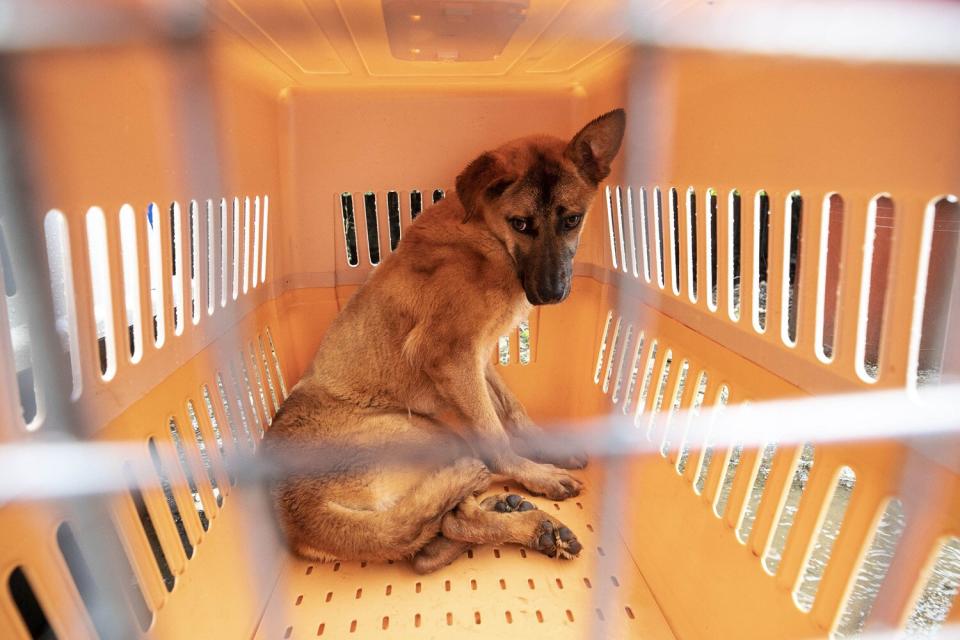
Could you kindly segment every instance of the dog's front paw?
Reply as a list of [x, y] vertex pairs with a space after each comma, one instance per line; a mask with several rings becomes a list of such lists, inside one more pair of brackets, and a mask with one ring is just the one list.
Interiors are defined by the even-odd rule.
[[549, 464], [534, 464], [530, 470], [517, 479], [522, 485], [535, 495], [541, 495], [553, 500], [562, 500], [579, 495], [584, 487], [582, 482], [564, 470]]

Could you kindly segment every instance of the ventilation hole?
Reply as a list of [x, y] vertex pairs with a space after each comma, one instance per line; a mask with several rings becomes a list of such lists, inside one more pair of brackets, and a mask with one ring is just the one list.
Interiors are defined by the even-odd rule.
[[668, 414], [664, 426], [664, 432], [660, 448], [661, 457], [666, 457], [668, 454], [672, 445], [670, 438], [672, 425], [674, 416], [681, 406], [682, 401], [689, 370], [689, 362], [683, 359], [677, 379], [672, 397]]
[[[79, 350], [74, 284], [70, 243], [66, 219], [61, 211], [51, 210], [45, 217], [44, 226], [54, 312], [56, 317], [56, 327], [62, 349], [69, 354], [72, 377], [72, 399], [76, 400], [80, 396], [82, 385]], [[12, 278], [9, 266], [2, 270]], [[0, 243], [2, 243], [2, 232], [0, 232]]]
[[258, 439], [262, 439], [264, 434], [263, 427], [251, 384], [249, 375], [242, 350], [240, 351], [240, 365], [239, 370], [242, 375], [240, 379], [243, 384], [243, 390], [238, 389], [238, 402], [244, 395], [241, 391], [244, 391], [247, 399], [249, 408], [251, 412], [252, 421], [256, 428]]
[[159, 539], [154, 523], [145, 503], [142, 493], [128, 463], [124, 470], [125, 478], [142, 527], [154, 557], [155, 562], [160, 573], [167, 592], [172, 591], [175, 584], [175, 579]]
[[416, 628], [420, 628], [422, 619], [420, 613], [416, 613], [414, 617], [414, 624]]
[[170, 204], [169, 213], [171, 222], [170, 226], [171, 238], [171, 287], [173, 303], [174, 335], [181, 336], [184, 326], [183, 310], [184, 306], [184, 296], [182, 266], [182, 218], [180, 204], [176, 202]]
[[894, 209], [892, 200], [886, 196], [877, 196], [871, 201], [868, 213], [864, 259], [863, 279], [861, 283], [858, 325], [857, 364], [858, 372], [864, 381], [873, 381], [877, 379], [880, 354], [880, 341], [883, 327], [892, 244], [894, 221]]
[[627, 274], [627, 265], [624, 234], [624, 226], [622, 204], [622, 194], [620, 186], [616, 186], [615, 191], [617, 229], [622, 271]]
[[271, 354], [277, 376], [277, 380], [279, 384], [282, 397], [285, 399], [288, 395], [280, 362], [270, 328], [266, 326], [265, 331], [270, 349]]
[[[216, 443], [222, 460], [226, 468], [230, 482], [230, 484], [235, 484], [236, 480], [229, 463], [228, 455], [227, 455], [222, 434], [216, 414], [214, 410], [213, 402], [208, 387], [204, 384], [201, 388], [208, 419], [214, 434]], [[234, 444], [235, 450], [240, 446], [234, 434]]]
[[143, 335], [140, 310], [140, 297], [139, 264], [135, 215], [133, 208], [129, 204], [125, 204], [120, 208], [119, 219], [121, 256], [124, 290], [124, 296], [129, 343], [129, 353], [131, 361], [135, 363], [141, 361], [143, 350]]
[[357, 629], [357, 619], [356, 621], [355, 619], [351, 621], [349, 631], [351, 633], [355, 633]]
[[187, 480], [188, 486], [191, 493], [194, 507], [204, 531], [209, 530], [209, 521], [207, 517], [206, 510], [203, 504], [202, 497], [198, 489], [183, 446], [175, 419], [170, 418], [168, 424], [171, 437], [175, 447], [182, 470]]
[[11, 297], [15, 296], [17, 292], [17, 286], [13, 268], [13, 261], [8, 250], [6, 239], [2, 227], [0, 227], [0, 272], [3, 276], [3, 283], [6, 296]]
[[112, 287], [108, 253], [108, 244], [106, 223], [103, 210], [98, 207], [91, 207], [87, 212], [86, 221], [94, 318], [96, 325], [97, 345], [100, 356], [100, 370], [102, 378], [107, 381], [111, 380], [116, 372], [116, 359], [113, 314]]
[[850, 467], [845, 466], [840, 469], [835, 487], [821, 514], [814, 541], [808, 552], [804, 567], [793, 593], [794, 601], [801, 611], [808, 612], [812, 607], [824, 572], [830, 559], [833, 547], [841, 528], [845, 514], [856, 480], [856, 475]]
[[583, 507], [581, 502], [577, 502], [575, 503], [578, 508], [578, 509], [583, 510]]
[[609, 311], [606, 318], [600, 344], [594, 378], [595, 384], [599, 384], [605, 355], [606, 353], [608, 337], [613, 318], [613, 311]]
[[302, 603], [304, 597], [301, 593], [297, 598], [295, 604], [295, 606], [300, 606]]
[[786, 279], [781, 304], [783, 310], [782, 319], [782, 338], [787, 345], [795, 345], [797, 340], [797, 333], [799, 294], [800, 258], [803, 205], [802, 198], [799, 192], [793, 192], [788, 196], [786, 204], [789, 214], [786, 218], [786, 224], [784, 242], [784, 275]]
[[8, 588], [12, 599], [31, 639], [35, 640], [55, 640], [56, 636], [36, 595], [22, 567], [17, 566], [13, 571], [8, 580]]
[[612, 266], [614, 270], [619, 269], [616, 246], [615, 227], [614, 229], [613, 211], [611, 190], [608, 185], [605, 189], [605, 196], [610, 247]]
[[679, 295], [680, 291], [679, 273], [680, 255], [679, 220], [679, 196], [676, 188], [669, 189], [669, 205], [670, 209], [669, 218], [669, 231], [671, 247], [670, 256], [670, 269], [673, 294]]
[[698, 417], [706, 394], [706, 390], [708, 382], [708, 375], [706, 371], [701, 371], [699, 376], [697, 385], [686, 422], [686, 426], [679, 447], [679, 454], [677, 459], [676, 468], [678, 474], [683, 475], [686, 470], [689, 458], [690, 448], [690, 444], [689, 437], [691, 426], [696, 423]]
[[[0, 229], [0, 271], [3, 275], [3, 284], [7, 299], [7, 318], [13, 355], [13, 363], [18, 388], [19, 402], [25, 426], [30, 432], [40, 427], [40, 421], [36, 420], [38, 413], [38, 395], [34, 378], [32, 348], [29, 329], [27, 309], [21, 308], [26, 295], [18, 293], [16, 280], [12, 265], [15, 260], [9, 253], [1, 226]], [[4, 306], [0, 301], [0, 309]]]
[[410, 206], [411, 219], [416, 219], [422, 210], [422, 195], [420, 191], [416, 190], [411, 190], [409, 194]]
[[947, 619], [960, 591], [960, 537], [952, 536], [941, 543], [929, 568], [925, 573], [925, 584], [906, 622], [905, 629], [907, 637], [934, 637]]
[[612, 339], [610, 343], [610, 347], [603, 379], [602, 389], [604, 393], [608, 392], [613, 370], [614, 363], [619, 345], [620, 334], [622, 323], [622, 318], [618, 318], [616, 322]]
[[563, 589], [563, 583], [561, 579], [560, 578], [556, 578], [555, 581], [559, 589]]
[[633, 355], [630, 349], [633, 331], [632, 325], [627, 327], [627, 331], [624, 339], [620, 361], [617, 367], [617, 375], [615, 381], [614, 388], [611, 397], [612, 402], [615, 404], [619, 401], [623, 379], [624, 367], [628, 359]]
[[592, 525], [593, 524], [587, 523], [586, 526], [589, 531], [593, 532], [594, 530], [594, 529]]
[[234, 197], [232, 211], [232, 223], [231, 232], [233, 240], [232, 265], [232, 299], [237, 301], [239, 293], [240, 271], [240, 203], [239, 198]]
[[359, 600], [362, 596], [362, 588], [358, 588], [356, 591], [355, 595], [355, 599]]
[[807, 484], [814, 462], [814, 446], [809, 443], [805, 443], [794, 461], [790, 485], [781, 499], [775, 524], [770, 534], [770, 538], [762, 559], [763, 565], [767, 572], [773, 575], [777, 573], [789, 532], [793, 524], [802, 496]]
[[505, 611], [505, 619], [508, 624], [512, 624], [513, 620], [512, 613], [508, 610], [509, 611]]
[[159, 480], [170, 515], [178, 534], [185, 555], [188, 560], [193, 557], [194, 548], [189, 538], [169, 480], [169, 475], [165, 470], [154, 439], [150, 437], [148, 441], [148, 448], [154, 468]]
[[767, 443], [763, 448], [755, 466], [750, 484], [750, 490], [744, 503], [736, 533], [738, 541], [745, 544], [749, 538], [769, 476], [774, 455], [777, 447], [776, 443]]
[[477, 583], [475, 579], [471, 579], [470, 582], [470, 586], [471, 590], [477, 590]]
[[722, 517], [725, 512], [741, 458], [742, 452], [742, 444], [736, 442], [728, 451], [720, 484], [714, 504], [714, 514], [718, 517]]
[[605, 621], [605, 618], [603, 613], [601, 609], [597, 608], [596, 607], [595, 612], [598, 618], [601, 622]]
[[654, 200], [655, 222], [654, 226], [655, 236], [655, 245], [657, 269], [657, 277], [658, 285], [662, 290], [665, 286], [665, 258], [663, 216], [662, 194], [659, 187], [655, 187], [654, 192]]
[[245, 295], [249, 291], [251, 264], [250, 259], [251, 223], [250, 198], [248, 196], [244, 198], [244, 216], [243, 220], [244, 232], [243, 267], [241, 285], [242, 291]]
[[685, 240], [688, 248], [687, 261], [687, 277], [688, 295], [691, 302], [695, 302], [698, 298], [698, 250], [696, 194], [694, 189], [691, 186], [687, 191], [687, 223], [686, 236]]
[[471, 559], [474, 557], [474, 553], [472, 549], [468, 549], [467, 552], [467, 557]]
[[217, 506], [222, 506], [223, 501], [223, 497], [217, 481], [216, 473], [207, 451], [206, 443], [202, 434], [199, 420], [192, 400], [188, 400], [186, 404], [188, 414], [197, 446], [200, 454], [202, 463], [205, 469]]
[[755, 329], [760, 333], [766, 330], [768, 268], [769, 244], [769, 224], [770, 214], [769, 197], [767, 193], [762, 190], [756, 193], [755, 204], [754, 231], [754, 265], [753, 320]]
[[544, 619], [542, 612], [540, 610], [536, 610], [535, 613], [538, 623], [543, 623]]
[[[238, 433], [238, 429], [230, 405], [230, 399], [227, 392], [220, 373], [218, 371], [216, 378], [218, 390], [226, 419], [232, 434], [235, 445], [239, 452]], [[246, 437], [248, 445], [252, 450], [255, 446], [246, 423], [246, 418], [242, 404], [238, 396], [237, 403], [241, 420], [241, 426]], [[234, 385], [236, 389], [236, 384], [234, 379]], [[231, 377], [232, 375], [232, 366], [231, 368]]]
[[527, 556], [526, 550], [522, 548], [520, 548], [519, 551], [522, 558], [526, 558]]
[[452, 626], [453, 622], [453, 616], [451, 612], [447, 612], [446, 615], [446, 623], [448, 626]]
[[845, 638], [859, 636], [869, 615], [892, 562], [894, 553], [905, 528], [905, 518], [902, 502], [896, 498], [888, 500], [876, 525], [869, 545], [862, 557], [853, 585], [846, 599], [832, 635], [833, 638]]
[[212, 315], [215, 309], [216, 284], [215, 265], [216, 239], [215, 226], [213, 207], [213, 201], [207, 198], [206, 203], [206, 211], [205, 224], [206, 228], [205, 239], [206, 271], [206, 292], [207, 312], [208, 316]]
[[509, 335], [498, 337], [498, 364], [505, 366], [510, 363], [510, 344]]
[[190, 315], [192, 324], [198, 324], [200, 317], [200, 308], [201, 304], [199, 267], [200, 255], [200, 246], [199, 219], [198, 206], [196, 200], [191, 200], [188, 209], [189, 248], [189, 272], [190, 294]]
[[[633, 204], [632, 189], [628, 186], [626, 190], [627, 212], [627, 226], [629, 233], [629, 253], [631, 258], [632, 274], [635, 278], [639, 277], [637, 249], [637, 244], [636, 227]], [[622, 193], [620, 193], [620, 187], [618, 187], [618, 195], [622, 197]]]
[[388, 596], [392, 594], [392, 585], [388, 584], [385, 588], [385, 595]]
[[656, 389], [654, 398], [654, 402], [649, 415], [646, 434], [648, 440], [652, 440], [652, 433], [656, 417], [661, 410], [672, 363], [672, 351], [667, 349], [661, 368], [661, 372]]
[[574, 622], [574, 615], [571, 610], [568, 609], [564, 611], [569, 622]]
[[324, 632], [325, 628], [325, 623], [320, 623], [318, 627], [317, 634], [317, 636], [322, 636]]
[[341, 567], [341, 563], [338, 561], [339, 562], [335, 562], [333, 566], [333, 572], [337, 572], [339, 571]]
[[481, 615], [479, 611], [475, 611], [474, 614], [474, 620], [477, 625], [481, 624]]
[[635, 620], [635, 615], [631, 607], [627, 606], [626, 608], [625, 606], [625, 612], [629, 619], [633, 620], [634, 618]]
[[418, 581], [415, 585], [415, 591], [417, 594], [421, 593], [422, 587], [421, 583], [419, 582]]
[[560, 511], [560, 507], [558, 503], [553, 503], [555, 510]]
[[254, 201], [253, 243], [252, 248], [253, 253], [251, 265], [251, 272], [250, 276], [251, 282], [251, 286], [255, 289], [258, 285], [259, 260], [260, 232], [260, 205], [261, 201], [260, 196], [255, 196]]
[[617, 576], [610, 576], [611, 581], [612, 583], [615, 587], [619, 587], [621, 585], [616, 577]]
[[371, 265], [379, 265], [381, 259], [379, 235], [379, 224], [377, 210], [377, 201], [376, 194], [372, 192], [366, 192], [364, 195], [364, 207], [367, 237], [368, 253]]
[[[632, 404], [633, 395], [636, 388], [636, 384], [639, 373], [641, 358], [645, 341], [645, 335], [642, 330], [637, 339], [637, 343], [634, 351], [632, 352], [631, 359], [630, 371], [626, 390], [623, 397], [622, 411], [624, 415], [628, 414], [631, 408]], [[624, 355], [626, 356], [626, 349]]]
[[219, 265], [220, 269], [219, 277], [220, 287], [220, 305], [222, 308], [226, 306], [228, 294], [229, 265], [229, 230], [228, 221], [227, 202], [225, 198], [221, 198], [219, 205], [219, 215], [220, 225], [219, 229], [220, 247], [220, 261]]
[[389, 617], [387, 616], [383, 616], [381, 626], [382, 630], [387, 630], [389, 627]]
[[518, 323], [518, 341], [519, 361], [521, 365], [525, 365], [531, 363], [530, 336], [530, 330], [529, 321], [523, 320]]
[[443, 189], [434, 189], [432, 196], [432, 202], [435, 204], [441, 200], [445, 197], [445, 193]]
[[333, 592], [327, 592], [326, 596], [325, 597], [325, 603], [328, 603], [332, 601], [333, 596]]
[[395, 251], [400, 241], [401, 235], [401, 231], [399, 194], [395, 191], [387, 191], [388, 222], [388, 228], [391, 251]]
[[728, 286], [731, 293], [728, 302], [728, 313], [730, 318], [735, 321], [739, 321], [740, 317], [741, 295], [741, 197], [739, 191], [734, 189], [730, 192], [728, 200], [728, 267], [729, 279]]
[[605, 551], [601, 548], [603, 547], [598, 546], [597, 549], [598, 552], [600, 556], [605, 556]]
[[916, 369], [915, 380], [918, 386], [939, 383], [946, 372], [948, 378], [958, 376], [960, 370], [944, 371], [945, 355], [957, 344], [958, 334], [956, 326], [949, 323], [952, 298], [956, 289], [956, 274], [960, 265], [958, 254], [960, 247], [960, 205], [955, 197], [951, 196], [940, 199], [927, 209], [926, 217], [924, 247], [929, 247], [924, 272], [920, 275], [924, 279], [922, 307], [919, 317], [920, 323], [920, 340], [915, 365]]
[[591, 582], [588, 577], [584, 577], [583, 580], [584, 583], [587, 588], [592, 588], [592, 586]]
[[267, 262], [268, 233], [269, 225], [269, 196], [263, 195], [263, 214], [262, 227], [263, 225], [260, 271], [260, 281], [265, 282]]
[[[305, 575], [311, 575], [314, 569], [314, 565], [310, 565], [306, 568]], [[330, 595], [329, 593], [328, 596]]]
[[712, 414], [704, 436], [704, 443], [695, 476], [694, 490], [697, 495], [702, 494], [709, 476], [709, 472], [713, 458], [714, 448], [712, 441], [712, 425], [723, 410], [729, 399], [729, 388], [725, 385], [721, 385], [718, 392], [716, 404], [714, 405]]
[[450, 591], [451, 587], [451, 585], [450, 580], [445, 580], [444, 583], [444, 590], [448, 592]]
[[352, 194], [345, 192], [341, 194], [341, 210], [345, 241], [346, 257], [348, 265], [352, 267], [358, 266], [359, 262], [357, 236], [357, 234]]
[[502, 591], [506, 589], [506, 584], [505, 580], [501, 578], [500, 580], [499, 578], [499, 585]]
[[638, 427], [640, 418], [646, 408], [646, 402], [653, 377], [653, 373], [656, 360], [658, 345], [657, 341], [653, 341], [650, 346], [650, 350], [648, 354], [645, 368], [644, 377], [637, 402], [634, 424]]
[[248, 349], [250, 358], [251, 368], [253, 371], [259, 398], [263, 409], [263, 414], [266, 420], [267, 425], [272, 424], [272, 413], [266, 399], [266, 393], [264, 387], [263, 380], [256, 353], [252, 344], [248, 343]]
[[288, 626], [285, 631], [284, 635], [284, 639], [288, 639], [290, 638], [292, 634], [293, 628], [292, 626]]
[[529, 579], [528, 577], [527, 584], [528, 582], [528, 586], [531, 590], [535, 590], [535, 584], [533, 579]]
[[[82, 600], [100, 637], [114, 637], [125, 625], [115, 617], [116, 609], [108, 603], [106, 595], [95, 582], [88, 563], [68, 523], [64, 522], [58, 527], [57, 534], [58, 546]], [[124, 587], [126, 598], [142, 630], [146, 631], [152, 623], [153, 615], [147, 605], [134, 573], [115, 530], [110, 526], [104, 526], [96, 532], [104, 538], [102, 542], [105, 547], [117, 550], [115, 557], [116, 565], [120, 572], [118, 583]]]
[[706, 246], [707, 283], [708, 293], [707, 303], [710, 310], [715, 311], [718, 307], [718, 222], [717, 218], [718, 198], [716, 190], [711, 188], [707, 190], [706, 227], [708, 235]]
[[823, 215], [821, 222], [817, 286], [816, 338], [815, 343], [818, 357], [825, 362], [832, 361], [838, 316], [840, 281], [843, 259], [842, 252], [844, 216], [844, 201], [838, 194], [832, 193], [824, 198]]

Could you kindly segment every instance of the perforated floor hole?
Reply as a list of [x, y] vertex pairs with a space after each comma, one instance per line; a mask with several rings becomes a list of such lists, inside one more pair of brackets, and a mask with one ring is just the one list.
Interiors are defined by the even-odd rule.
[[[419, 577], [405, 561], [391, 564], [349, 562], [318, 564], [288, 557], [255, 637], [259, 640], [301, 639], [323, 637], [378, 638], [511, 637], [560, 639], [569, 638], [674, 638], [651, 593], [618, 536], [602, 540], [607, 562], [614, 557], [620, 560], [614, 576], [596, 574], [603, 521], [599, 513], [600, 496], [590, 490], [596, 469], [586, 474], [588, 490], [576, 500], [558, 503], [531, 497], [540, 509], [557, 517], [575, 531], [585, 548], [578, 559], [562, 561], [528, 550], [522, 555], [518, 546], [477, 547], [437, 573]], [[527, 495], [513, 486], [508, 490]]]

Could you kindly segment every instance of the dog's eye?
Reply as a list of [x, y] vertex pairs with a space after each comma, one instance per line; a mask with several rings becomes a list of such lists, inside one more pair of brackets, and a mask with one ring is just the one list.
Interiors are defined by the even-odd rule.
[[528, 233], [531, 229], [530, 219], [526, 218], [515, 217], [509, 219], [511, 225], [515, 231], [522, 233]]
[[577, 227], [580, 223], [583, 217], [582, 215], [573, 215], [565, 218], [563, 224], [566, 229], [573, 229]]

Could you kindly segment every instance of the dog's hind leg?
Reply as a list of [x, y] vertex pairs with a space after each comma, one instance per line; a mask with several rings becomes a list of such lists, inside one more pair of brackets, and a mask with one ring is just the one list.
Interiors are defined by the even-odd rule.
[[517, 543], [552, 557], [568, 558], [578, 555], [583, 547], [571, 530], [559, 520], [540, 510], [517, 494], [500, 494], [486, 498], [481, 502], [471, 496], [459, 504], [455, 510], [445, 515], [442, 520], [441, 530], [445, 538], [466, 543], [485, 544]]

